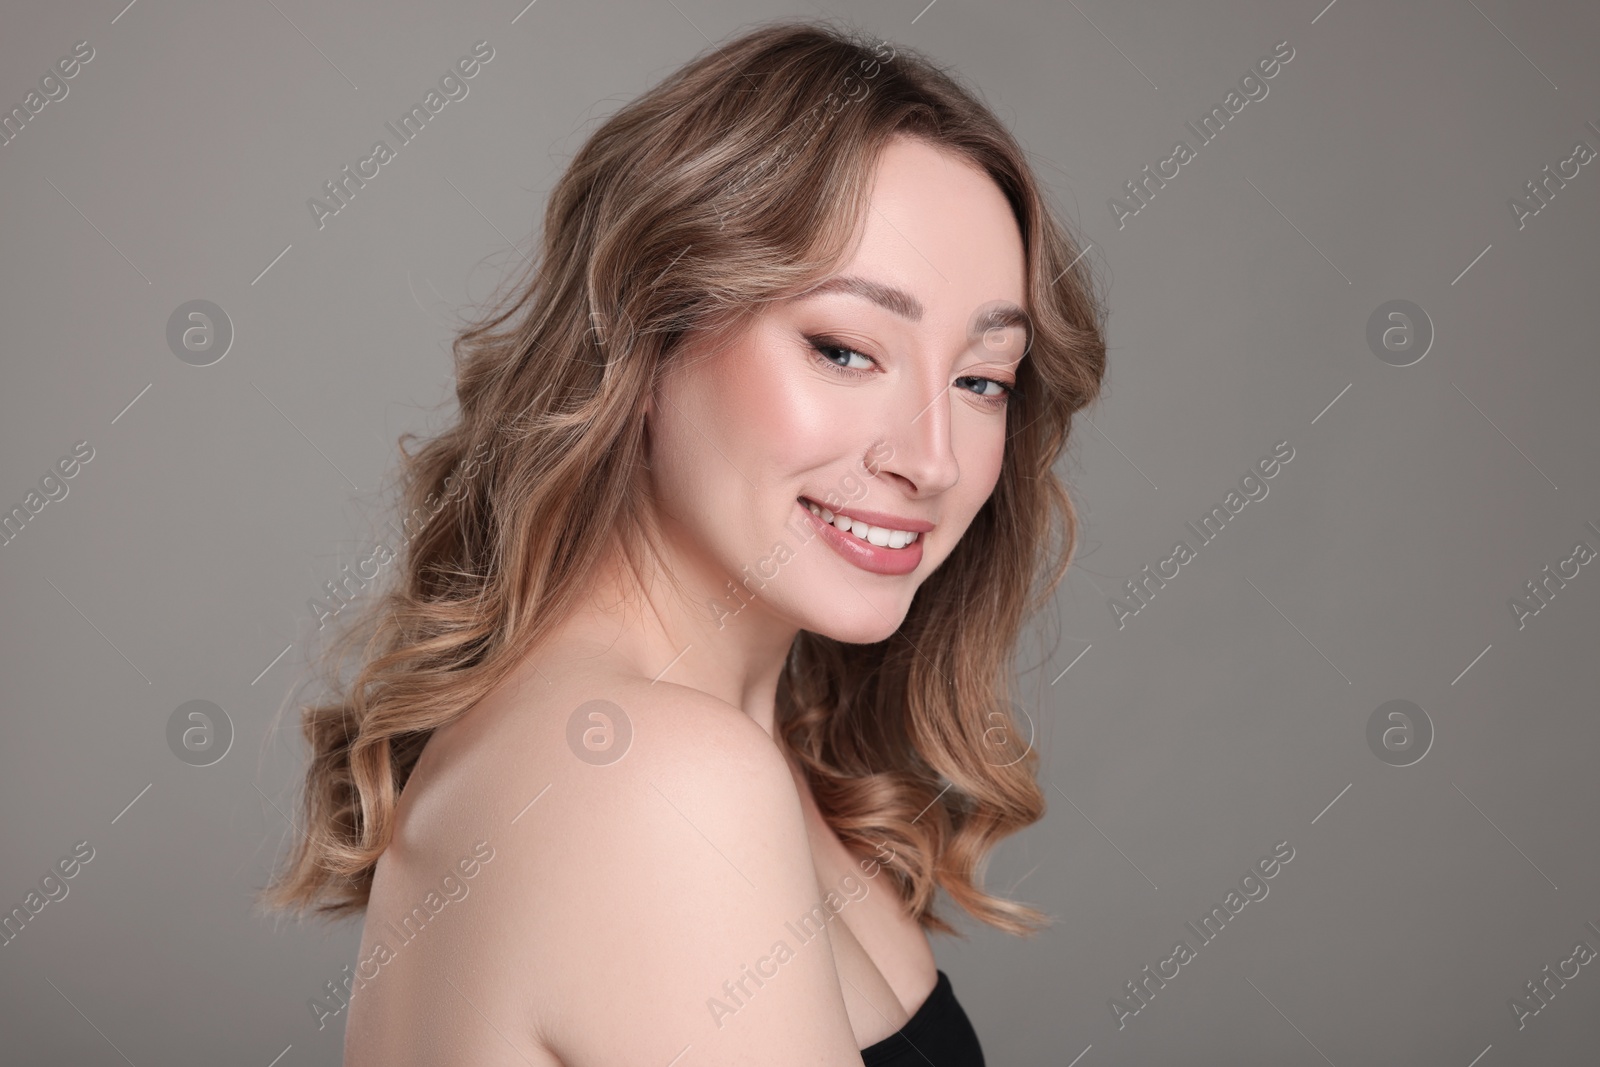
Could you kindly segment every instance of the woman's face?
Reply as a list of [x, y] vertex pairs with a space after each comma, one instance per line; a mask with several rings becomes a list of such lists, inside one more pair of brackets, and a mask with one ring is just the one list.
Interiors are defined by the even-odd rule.
[[[899, 626], [919, 585], [945, 561], [996, 484], [1003, 458], [1008, 395], [1026, 346], [1023, 242], [1008, 203], [992, 179], [963, 158], [904, 136], [891, 141], [880, 158], [859, 243], [841, 270], [796, 299], [768, 306], [733, 338], [690, 350], [651, 400], [651, 471], [658, 508], [691, 588], [705, 596], [708, 616], [730, 627], [752, 612], [770, 613], [790, 624], [849, 643], [880, 642]], [[835, 520], [828, 525], [804, 501], [826, 507]]]

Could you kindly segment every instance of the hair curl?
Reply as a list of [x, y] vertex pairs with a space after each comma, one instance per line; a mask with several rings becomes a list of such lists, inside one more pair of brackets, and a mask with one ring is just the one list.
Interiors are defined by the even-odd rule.
[[[886, 843], [894, 857], [885, 863], [910, 912], [927, 928], [955, 932], [933, 909], [937, 886], [976, 919], [1019, 935], [1049, 922], [1040, 912], [980, 888], [987, 856], [998, 840], [1038, 820], [1046, 810], [1032, 744], [1020, 744], [1008, 697], [1009, 663], [1025, 618], [1045, 605], [1067, 569], [1078, 531], [1073, 505], [1053, 468], [1066, 445], [1074, 413], [1097, 398], [1105, 368], [1104, 306], [1077, 246], [1048, 204], [1020, 146], [983, 102], [925, 56], [816, 21], [783, 21], [764, 25], [705, 52], [603, 122], [574, 157], [546, 204], [540, 252], [454, 344], [458, 417], [412, 453], [401, 436], [401, 493], [407, 514], [428, 516], [399, 552], [391, 583], [324, 652], [332, 699], [301, 712], [310, 755], [302, 799], [305, 830], [263, 899], [268, 906], [337, 916], [365, 909], [377, 861], [392, 838], [397, 799], [432, 732], [465, 713], [577, 605], [613, 533], [631, 554], [647, 532], [645, 402], [688, 333], [723, 328], [818, 281], [840, 261], [864, 215], [878, 153], [893, 136], [910, 136], [969, 159], [992, 178], [1012, 206], [1024, 246], [1031, 341], [1008, 412], [1004, 460], [996, 487], [947, 561], [921, 585], [899, 630], [881, 643], [855, 646], [801, 631], [778, 687], [777, 732], [804, 768], [821, 811], [846, 845], [864, 855]], [[339, 667], [358, 643], [357, 674], [345, 683]]]

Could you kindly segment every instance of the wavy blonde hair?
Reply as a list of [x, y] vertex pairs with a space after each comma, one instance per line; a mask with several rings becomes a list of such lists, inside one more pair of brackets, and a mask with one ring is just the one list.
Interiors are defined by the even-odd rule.
[[[911, 913], [928, 929], [956, 932], [933, 908], [937, 886], [976, 919], [1026, 935], [1050, 921], [1036, 909], [987, 893], [979, 884], [992, 846], [1045, 813], [1033, 745], [1020, 743], [1008, 695], [1009, 665], [1024, 619], [1045, 604], [1066, 571], [1077, 535], [1074, 507], [1053, 468], [1066, 444], [1074, 413], [1097, 398], [1105, 366], [1104, 311], [1081, 253], [1047, 203], [1020, 147], [986, 105], [927, 58], [815, 20], [770, 22], [707, 51], [604, 121], [573, 158], [546, 207], [540, 253], [453, 342], [459, 412], [451, 425], [410, 453], [402, 435], [400, 487], [406, 513], [430, 516], [401, 550], [389, 584], [323, 653], [332, 699], [302, 708], [310, 756], [302, 800], [304, 832], [261, 899], [269, 907], [338, 916], [365, 909], [376, 864], [392, 837], [397, 799], [432, 732], [467, 712], [577, 605], [609, 543], [636, 557], [647, 534], [645, 403], [688, 334], [727, 327], [813, 284], [841, 262], [866, 209], [877, 155], [893, 136], [911, 136], [969, 159], [992, 178], [1012, 206], [1024, 245], [1031, 338], [1007, 415], [1006, 449], [998, 484], [947, 561], [921, 585], [898, 632], [874, 645], [847, 645], [816, 633], [799, 633], [778, 686], [777, 732], [801, 763], [826, 819], [852, 851], [882, 857]], [[341, 665], [359, 643], [354, 678], [342, 680]]]

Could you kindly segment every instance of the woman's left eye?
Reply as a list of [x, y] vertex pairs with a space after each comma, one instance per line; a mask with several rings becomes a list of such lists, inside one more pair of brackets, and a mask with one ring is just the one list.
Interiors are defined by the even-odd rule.
[[1012, 392], [1012, 387], [997, 380], [978, 376], [970, 376], [957, 379], [957, 383], [977, 383], [980, 390], [987, 390], [991, 385], [996, 391], [982, 391], [976, 392], [980, 399], [998, 401], [1008, 400]]

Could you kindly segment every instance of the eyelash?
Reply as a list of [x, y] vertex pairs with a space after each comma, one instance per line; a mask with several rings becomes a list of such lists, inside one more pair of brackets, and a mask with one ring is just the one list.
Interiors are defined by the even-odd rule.
[[[844, 367], [826, 357], [828, 352], [844, 352], [859, 356], [872, 362], [877, 362], [874, 358], [825, 336], [814, 336], [805, 338], [814, 351], [814, 361], [844, 377], [853, 377], [870, 372], [864, 369]], [[958, 379], [992, 383], [1004, 389], [1005, 393], [999, 396], [983, 396], [972, 392], [976, 400], [992, 407], [1004, 408], [1017, 391], [1016, 386], [994, 379], [980, 376], [968, 375]]]

